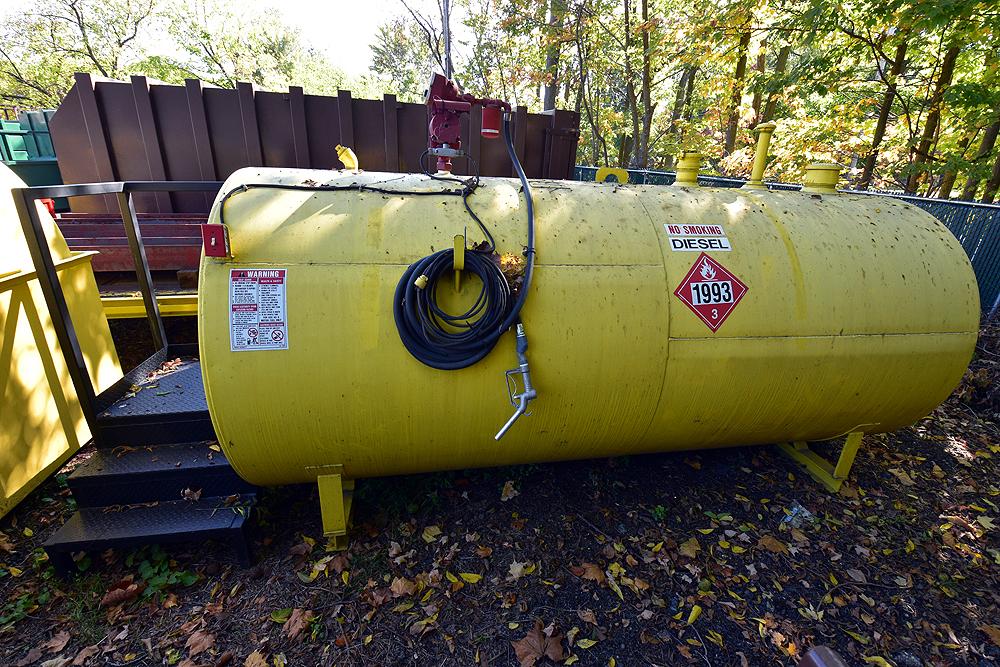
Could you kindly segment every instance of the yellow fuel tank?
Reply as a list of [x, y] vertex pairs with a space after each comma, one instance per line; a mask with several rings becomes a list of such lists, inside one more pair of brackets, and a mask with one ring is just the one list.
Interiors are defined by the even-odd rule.
[[[422, 256], [452, 245], [454, 235], [468, 232], [470, 246], [480, 238], [459, 197], [399, 195], [373, 192], [255, 188], [230, 196], [223, 209], [233, 256], [202, 259], [198, 312], [203, 374], [210, 412], [222, 447], [240, 476], [259, 485], [309, 481], [339, 465], [352, 478], [470, 467], [828, 438], [854, 431], [890, 431], [916, 421], [945, 399], [960, 379], [974, 350], [980, 317], [975, 277], [961, 245], [934, 217], [902, 201], [859, 195], [534, 181], [538, 262], [523, 316], [530, 341], [529, 356], [538, 399], [501, 442], [492, 437], [511, 414], [503, 372], [516, 365], [513, 338], [508, 333], [483, 362], [459, 371], [435, 371], [412, 358], [401, 342], [393, 319], [393, 292], [403, 270]], [[386, 190], [435, 191], [448, 186], [421, 175], [250, 168], [232, 174], [222, 192], [247, 184], [373, 186]], [[496, 237], [498, 249], [519, 252], [525, 240], [525, 214], [518, 181], [486, 178], [469, 202]], [[463, 279], [463, 299], [475, 286]]]

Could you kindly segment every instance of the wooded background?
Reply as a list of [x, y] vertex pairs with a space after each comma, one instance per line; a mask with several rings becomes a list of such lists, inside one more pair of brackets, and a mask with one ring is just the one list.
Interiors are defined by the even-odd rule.
[[[557, 107], [581, 112], [580, 161], [585, 164], [670, 169], [680, 149], [704, 151], [714, 171], [734, 177], [748, 174], [752, 157], [752, 126], [769, 119], [778, 123], [767, 178], [796, 182], [809, 161], [835, 161], [847, 167], [851, 187], [993, 202], [1000, 187], [1000, 4], [995, 0], [878, 1], [766, 0], [452, 0], [453, 62], [456, 79], [472, 94], [509, 99], [536, 112]], [[444, 70], [443, 21], [440, 0], [399, 0], [399, 14], [381, 27], [371, 48], [370, 73], [349, 78], [283, 22], [277, 10], [230, 0], [37, 0], [7, 22], [0, 38], [0, 104], [25, 108], [57, 106], [77, 70], [125, 80], [134, 73], [176, 84], [194, 77], [228, 89], [245, 80], [273, 90], [297, 84], [309, 93], [330, 94], [349, 87], [357, 98], [396, 94], [401, 101], [418, 101], [430, 70]]]

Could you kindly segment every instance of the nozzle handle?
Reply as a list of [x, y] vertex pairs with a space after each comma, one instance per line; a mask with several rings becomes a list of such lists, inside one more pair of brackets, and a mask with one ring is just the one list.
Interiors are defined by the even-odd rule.
[[[506, 371], [506, 376], [511, 403], [517, 408], [513, 414], [495, 436], [495, 440], [500, 440], [519, 418], [526, 413], [528, 403], [537, 397], [537, 392], [532, 385], [526, 352], [528, 348], [528, 343], [523, 324], [519, 321], [516, 326], [516, 350], [519, 362], [518, 368]], [[513, 381], [515, 386], [511, 388], [512, 376], [516, 376], [517, 372], [521, 374], [524, 391], [516, 393], [516, 380]]]

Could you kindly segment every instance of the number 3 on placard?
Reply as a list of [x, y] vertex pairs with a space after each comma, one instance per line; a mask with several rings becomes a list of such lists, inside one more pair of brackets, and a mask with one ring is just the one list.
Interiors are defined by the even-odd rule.
[[711, 311], [711, 316], [713, 320], [717, 320], [719, 316], [718, 309], [713, 308]]

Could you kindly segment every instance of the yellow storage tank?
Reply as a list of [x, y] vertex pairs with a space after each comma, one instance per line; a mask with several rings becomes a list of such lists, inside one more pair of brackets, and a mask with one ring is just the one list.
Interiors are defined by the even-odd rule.
[[[334, 471], [350, 478], [638, 453], [831, 438], [851, 432], [891, 431], [911, 423], [938, 405], [960, 380], [974, 349], [979, 321], [978, 291], [970, 264], [956, 239], [934, 217], [902, 201], [860, 195], [534, 181], [538, 262], [523, 316], [531, 343], [528, 354], [538, 398], [505, 438], [496, 443], [492, 436], [511, 414], [503, 372], [515, 364], [513, 337], [508, 333], [483, 361], [459, 371], [433, 370], [411, 357], [399, 339], [391, 305], [397, 282], [408, 265], [468, 232], [469, 244], [481, 240], [459, 197], [399, 195], [345, 189], [360, 185], [387, 190], [435, 192], [448, 185], [421, 175], [250, 168], [231, 175], [221, 192], [249, 184], [272, 184], [235, 193], [224, 204], [232, 257], [202, 259], [198, 311], [203, 374], [210, 410], [221, 445], [238, 474], [258, 485], [303, 482]], [[518, 180], [485, 178], [469, 203], [495, 235], [499, 250], [521, 252], [526, 218]], [[319, 184], [344, 190], [306, 191], [294, 188]], [[476, 288], [464, 279], [462, 299]]]

